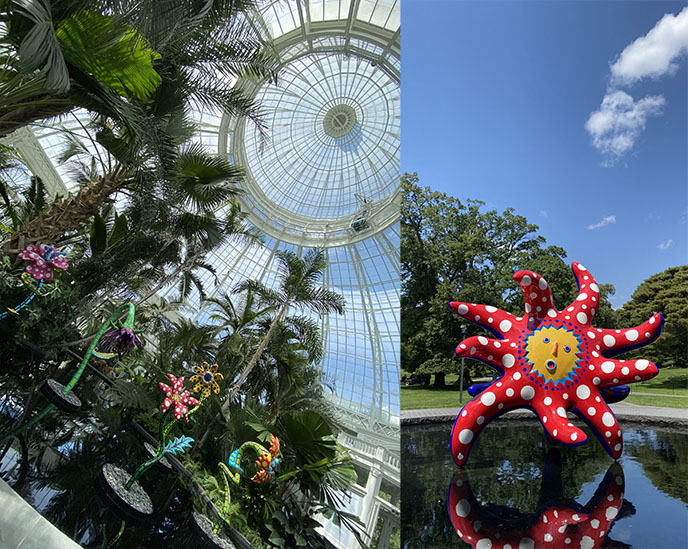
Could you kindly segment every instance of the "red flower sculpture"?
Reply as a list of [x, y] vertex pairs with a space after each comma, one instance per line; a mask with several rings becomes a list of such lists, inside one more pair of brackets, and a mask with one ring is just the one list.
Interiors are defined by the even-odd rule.
[[66, 254], [58, 249], [54, 246], [50, 245], [41, 244], [37, 247], [30, 244], [17, 256], [23, 260], [29, 262], [25, 269], [34, 279], [51, 281], [53, 278], [53, 268], [66, 270], [69, 266], [65, 258]]
[[172, 374], [167, 374], [172, 383], [172, 387], [160, 382], [159, 385], [160, 389], [164, 391], [166, 396], [161, 408], [161, 412], [164, 413], [174, 404], [174, 414], [176, 420], [180, 420], [184, 415], [188, 423], [188, 405], [199, 406], [199, 401], [191, 396], [188, 390], [183, 390], [184, 376], [177, 378]]

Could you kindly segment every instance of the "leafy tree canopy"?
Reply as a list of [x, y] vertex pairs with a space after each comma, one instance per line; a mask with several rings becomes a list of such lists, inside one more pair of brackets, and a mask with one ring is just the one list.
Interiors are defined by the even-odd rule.
[[619, 315], [624, 326], [637, 325], [646, 321], [653, 313], [660, 312], [664, 318], [663, 333], [655, 343], [636, 352], [637, 355], [653, 361], [660, 367], [688, 367], [686, 359], [688, 348], [688, 264], [677, 267], [673, 267], [652, 276], [639, 285], [633, 294], [631, 300], [622, 306]]
[[[524, 309], [522, 292], [511, 279], [517, 270], [528, 269], [540, 273], [550, 283], [557, 306], [563, 308], [576, 298], [577, 287], [569, 266], [564, 261], [567, 252], [556, 246], [546, 246], [545, 238], [537, 233], [538, 227], [510, 208], [502, 212], [483, 210], [484, 203], [474, 200], [463, 201], [420, 186], [417, 174], [403, 174], [401, 184], [404, 195], [401, 208], [401, 257], [402, 279], [401, 312], [403, 320], [401, 330], [401, 352], [402, 370], [443, 373], [458, 369], [458, 361], [452, 360], [452, 350], [462, 339], [474, 335], [484, 335], [480, 328], [466, 323], [448, 311], [448, 301], [460, 301], [492, 305], [521, 316]], [[614, 313], [607, 297], [615, 291], [612, 285], [601, 285], [601, 298], [596, 326], [609, 327], [614, 326]], [[477, 372], [483, 367], [471, 360], [472, 369]]]

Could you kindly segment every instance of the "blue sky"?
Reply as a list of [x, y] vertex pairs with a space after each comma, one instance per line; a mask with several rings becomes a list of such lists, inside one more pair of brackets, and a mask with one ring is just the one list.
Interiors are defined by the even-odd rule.
[[688, 263], [688, 70], [688, 9], [683, 2], [520, 2], [470, 2], [402, 0], [402, 171], [418, 172], [421, 184], [462, 199], [471, 198], [486, 202], [485, 208], [503, 210], [509, 206], [538, 226], [549, 244], [562, 246], [568, 252], [568, 262], [581, 261], [601, 283], [612, 283], [617, 288], [611, 304], [619, 308], [644, 279], [669, 267]]

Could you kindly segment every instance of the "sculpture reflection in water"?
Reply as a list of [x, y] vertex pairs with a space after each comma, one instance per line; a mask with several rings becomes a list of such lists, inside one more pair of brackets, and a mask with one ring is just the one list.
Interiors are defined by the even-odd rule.
[[452, 525], [461, 539], [476, 549], [518, 549], [574, 547], [584, 549], [603, 547], [631, 547], [622, 542], [611, 540], [608, 536], [609, 531], [615, 521], [635, 513], [634, 506], [624, 499], [624, 476], [622, 467], [616, 462], [610, 466], [592, 498], [584, 507], [573, 500], [566, 500], [563, 495], [561, 469], [561, 458], [558, 450], [552, 449], [546, 457], [543, 468], [542, 483], [537, 511], [532, 514], [524, 514], [513, 508], [491, 504], [483, 505], [476, 498], [470, 486], [467, 472], [463, 470], [456, 473], [451, 482], [448, 495], [448, 509]]

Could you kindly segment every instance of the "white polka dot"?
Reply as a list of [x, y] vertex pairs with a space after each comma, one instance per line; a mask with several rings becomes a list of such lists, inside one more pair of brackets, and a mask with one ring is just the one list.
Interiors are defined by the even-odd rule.
[[612, 373], [615, 367], [615, 366], [614, 362], [610, 361], [606, 361], [601, 364], [601, 368], [603, 372], [608, 373]]
[[590, 284], [589, 289], [597, 293], [599, 293], [599, 288], [597, 284], [593, 282], [593, 283]]
[[655, 317], [653, 316], [649, 321], [650, 324], [654, 324], [655, 322]]
[[493, 306], [487, 305], [486, 304], [485, 308], [487, 312], [493, 313], [497, 311], [497, 308]]
[[483, 336], [478, 336], [478, 340], [480, 344], [485, 345], [489, 344], [488, 343], [488, 339]]
[[557, 436], [557, 431], [555, 428], [553, 431], [553, 436], [557, 437], [555, 436]]
[[530, 304], [528, 303], [525, 304], [525, 309], [526, 313], [528, 313], [530, 312], [532, 308]]
[[478, 532], [480, 529], [482, 525], [481, 521], [477, 520], [473, 523], [473, 527], [476, 532]]
[[544, 541], [549, 542], [553, 540], [552, 536], [548, 533], [544, 535]]
[[646, 369], [649, 365], [649, 361], [644, 359], [640, 359], [635, 362], [635, 368], [641, 371]]
[[605, 335], [603, 339], [604, 343], [607, 347], [609, 347], [613, 346], [616, 342], [615, 338], [613, 336], [609, 335]]
[[496, 398], [494, 394], [494, 393], [488, 391], [482, 395], [480, 400], [483, 404], [487, 406], [491, 406], [495, 402]]
[[459, 453], [457, 457], [458, 457], [459, 460], [463, 460], [464, 456], [462, 453]]
[[595, 519], [594, 519], [590, 521], [591, 526], [595, 529], [597, 529], [599, 526], [599, 520]]
[[508, 388], [506, 391], [506, 395], [509, 397], [513, 396], [514, 392], [515, 391], [511, 388]]
[[463, 429], [459, 434], [459, 439], [462, 444], [467, 444], [471, 441], [473, 437], [473, 433], [472, 431], [468, 429]]
[[607, 438], [611, 437], [611, 432], [609, 431], [607, 431], [606, 430], [605, 435]]
[[591, 395], [590, 390], [588, 386], [584, 385], [579, 385], [576, 390], [576, 395], [581, 399], [586, 399]]
[[542, 416], [543, 422], [543, 423], [547, 423], [547, 416]]
[[534, 292], [533, 291], [530, 295], [531, 300], [532, 299], [536, 299], [537, 298], [537, 294]]
[[617, 432], [617, 436], [620, 437], [621, 437], [621, 430], [618, 430]]
[[639, 336], [637, 330], [633, 329], [626, 331], [626, 338], [630, 341], [636, 341]]
[[499, 348], [501, 347], [501, 343], [499, 341], [495, 341], [494, 344], [495, 348]]
[[471, 507], [470, 503], [465, 499], [461, 499], [457, 504], [455, 508], [457, 516], [465, 518], [470, 513]]
[[476, 321], [479, 321], [481, 317], [479, 316], [481, 315], [476, 315], [475, 318]]
[[594, 407], [589, 407], [587, 413], [589, 414], [587, 415], [594, 416], [596, 413], [596, 411]]
[[502, 332], [506, 332], [510, 330], [512, 326], [512, 323], [508, 320], [503, 320], [502, 322], [501, 320], [499, 327]]
[[566, 411], [563, 407], [558, 407], [556, 411], [557, 415], [562, 416], [560, 417], [567, 418]]
[[593, 332], [589, 331], [588, 333], [587, 331], [587, 336], [592, 339], [596, 338], [595, 337], [595, 334]]
[[463, 304], [460, 304], [458, 308], [458, 312], [459, 314], [464, 315], [468, 312], [468, 308], [467, 305]]
[[527, 275], [524, 275], [521, 281], [521, 285], [523, 286], [527, 286], [531, 284], [531, 277]]
[[529, 386], [526, 386], [522, 388], [520, 393], [521, 397], [525, 400], [531, 400], [535, 395], [535, 391], [533, 387]]
[[565, 541], [566, 545], [567, 544], [571, 543], [571, 539], [570, 538], [566, 538]]
[[605, 412], [603, 416], [602, 417], [602, 421], [604, 425], [610, 427], [614, 425], [615, 424], [615, 420], [613, 415], [609, 412]]
[[562, 395], [565, 400], [567, 400], [569, 397], [567, 393], [565, 393]]
[[491, 323], [489, 324], [493, 323], [493, 318], [491, 317], [489, 318], [488, 319], [488, 323]]
[[492, 544], [491, 540], [487, 538], [483, 538], [478, 541], [476, 545], [476, 549], [490, 549], [492, 548]]
[[501, 361], [505, 368], [510, 368], [514, 365], [515, 361], [514, 355], [510, 354], [506, 354], [502, 357]]
[[477, 352], [477, 348], [475, 347], [471, 347], [470, 352], [470, 354], [475, 354]]
[[585, 324], [588, 322], [588, 318], [585, 312], [580, 312], [578, 313], [577, 313], [576, 317], [579, 323], [584, 324]]
[[576, 299], [578, 301], [582, 301], [586, 299], [587, 299], [588, 296], [587, 293], [583, 292], [579, 294]]
[[549, 396], [544, 399], [544, 404], [548, 406], [552, 404], [552, 400]]
[[[578, 264], [578, 269], [582, 271], [587, 271], [587, 270], [582, 264]], [[587, 280], [587, 277], [586, 278]]]
[[519, 545], [519, 549], [534, 549], [535, 545], [533, 540], [529, 538], [522, 538], [520, 541]]
[[577, 439], [577, 435], [575, 432], [571, 434], [571, 440], [574, 441]]
[[503, 402], [502, 404], [501, 402], [498, 406], [498, 410], [499, 409], [501, 410], [504, 406]]
[[619, 443], [614, 446], [614, 450], [617, 451], [621, 450], [622, 445]]
[[612, 520], [617, 516], [618, 512], [617, 508], [612, 507], [608, 507], [605, 512], [605, 515], [608, 520]]
[[628, 375], [630, 370], [629, 369], [628, 367], [623, 367], [622, 370], [622, 374], [624, 375]]
[[547, 281], [543, 278], [540, 278], [539, 282], [538, 283], [540, 289], [543, 290], [547, 289], [548, 285]]
[[519, 372], [515, 372], [513, 375], [513, 379], [518, 380], [521, 378], [521, 373]]
[[592, 549], [594, 546], [594, 540], [588, 536], [583, 536], [580, 541], [580, 549]]
[[547, 315], [552, 318], [554, 318], [555, 317], [557, 313], [555, 309], [551, 308], [549, 310], [548, 308]]
[[479, 416], [476, 421], [480, 426], [484, 421], [485, 420], [484, 416]]
[[461, 414], [464, 418], [467, 414], [467, 411], [465, 410], [463, 410]]

